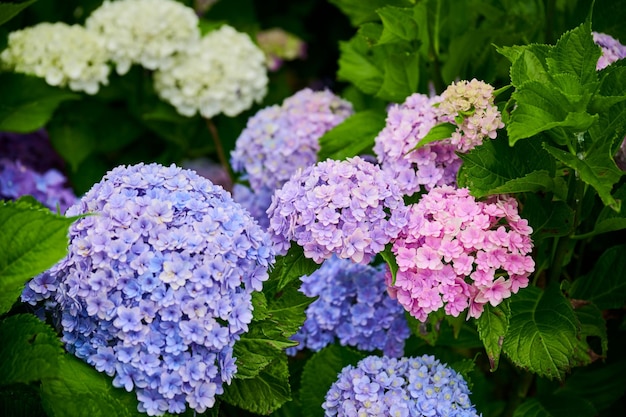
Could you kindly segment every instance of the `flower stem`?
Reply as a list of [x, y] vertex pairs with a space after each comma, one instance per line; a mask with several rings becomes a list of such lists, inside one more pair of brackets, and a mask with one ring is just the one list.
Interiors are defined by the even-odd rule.
[[220, 163], [228, 175], [230, 180], [231, 184], [234, 183], [234, 174], [226, 157], [226, 155], [220, 139], [218, 131], [212, 119], [206, 117], [205, 121], [208, 129], [212, 137]]
[[516, 409], [523, 401], [527, 396], [530, 389], [534, 381], [534, 374], [528, 372], [524, 372], [520, 377], [514, 394], [507, 404], [502, 417], [512, 417]]

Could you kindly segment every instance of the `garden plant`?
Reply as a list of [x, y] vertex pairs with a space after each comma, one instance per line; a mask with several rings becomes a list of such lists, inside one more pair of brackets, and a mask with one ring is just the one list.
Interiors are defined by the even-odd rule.
[[623, 415], [626, 405], [626, 59], [626, 3], [612, 0], [211, 0], [0, 0], [0, 416], [383, 416], [586, 417]]

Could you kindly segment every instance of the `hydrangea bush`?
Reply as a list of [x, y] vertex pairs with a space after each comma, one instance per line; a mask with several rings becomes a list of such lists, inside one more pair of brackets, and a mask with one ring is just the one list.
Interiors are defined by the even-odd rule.
[[[622, 48], [626, 11], [619, 2], [462, 0], [388, 1], [374, 0], [242, 1], [122, 0], [0, 2], [0, 130], [12, 138], [0, 148], [0, 415], [212, 416], [482, 416], [489, 417], [621, 415], [626, 407], [625, 285], [624, 138], [626, 134], [626, 64]], [[48, 202], [61, 202], [68, 185], [79, 198], [64, 215]], [[29, 135], [45, 131], [50, 141], [26, 142]]]
[[44, 300], [48, 309], [59, 315], [65, 346], [72, 353], [113, 378], [113, 386], [136, 391], [140, 411], [153, 415], [184, 412], [187, 406], [201, 413], [215, 404], [215, 396], [223, 393], [222, 385], [230, 383], [237, 370], [232, 346], [252, 321], [251, 292], [261, 289], [274, 258], [272, 248], [267, 245], [267, 237], [253, 219], [222, 189], [194, 172], [174, 166], [166, 167], [156, 164], [138, 165], [114, 169], [68, 210], [67, 215], [92, 214], [79, 220], [70, 227], [68, 256], [46, 272], [31, 280], [21, 298], [32, 305]]

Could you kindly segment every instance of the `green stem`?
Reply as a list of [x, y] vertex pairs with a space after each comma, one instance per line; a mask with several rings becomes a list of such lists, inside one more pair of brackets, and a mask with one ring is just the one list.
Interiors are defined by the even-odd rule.
[[509, 400], [503, 413], [503, 417], [512, 417], [516, 409], [523, 401], [527, 396], [530, 389], [534, 381], [534, 374], [528, 372], [524, 372], [521, 376], [519, 380], [513, 397]]
[[228, 161], [223, 147], [220, 139], [218, 131], [212, 119], [205, 118], [206, 124], [214, 142], [218, 158], [222, 166], [227, 173], [229, 177], [231, 183], [234, 183], [234, 174]]

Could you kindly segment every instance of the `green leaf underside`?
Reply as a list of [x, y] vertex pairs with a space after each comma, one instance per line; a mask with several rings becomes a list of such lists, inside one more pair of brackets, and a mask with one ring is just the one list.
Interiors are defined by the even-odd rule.
[[332, 385], [337, 379], [338, 375], [344, 367], [351, 365], [355, 365], [366, 356], [364, 353], [345, 347], [334, 344], [328, 346], [316, 353], [309, 359], [304, 367], [301, 379], [300, 399], [302, 404], [303, 417], [324, 417], [324, 411], [322, 407], [326, 394]]
[[516, 365], [544, 377], [563, 379], [566, 373], [574, 364], [572, 363], [575, 350], [574, 342], [577, 337], [577, 319], [570, 304], [560, 292], [558, 288], [550, 287], [544, 291], [536, 287], [528, 287], [521, 290], [511, 298], [510, 306], [511, 310], [511, 317], [507, 334], [504, 340], [503, 351]]
[[63, 257], [67, 251], [68, 240], [67, 235], [69, 226], [77, 218], [69, 218], [52, 213], [49, 209], [34, 206], [26, 201], [0, 202], [0, 252], [2, 256], [0, 260], [0, 313], [6, 312], [17, 299], [23, 288], [24, 283], [29, 279], [51, 267]]
[[488, 356], [490, 364], [490, 368], [492, 372], [497, 369], [504, 339], [508, 330], [510, 317], [511, 314], [509, 304], [509, 300], [505, 300], [495, 308], [489, 304], [485, 305], [485, 309], [481, 315], [477, 320], [477, 329]]

